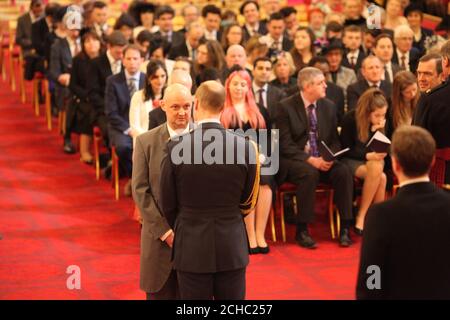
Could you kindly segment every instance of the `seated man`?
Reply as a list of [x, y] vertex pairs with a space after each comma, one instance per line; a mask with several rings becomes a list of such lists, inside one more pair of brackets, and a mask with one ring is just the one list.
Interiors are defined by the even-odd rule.
[[356, 83], [350, 85], [347, 89], [347, 105], [349, 110], [355, 109], [359, 98], [367, 89], [372, 88], [378, 88], [382, 90], [386, 98], [390, 99], [392, 88], [392, 84], [385, 80], [381, 80], [384, 73], [383, 65], [381, 61], [378, 57], [374, 56], [369, 56], [363, 60], [361, 72], [362, 70], [363, 79], [358, 80]]
[[393, 170], [400, 184], [400, 189], [395, 197], [383, 203], [377, 204], [370, 208], [367, 214], [363, 240], [356, 293], [357, 299], [405, 299], [409, 300], [424, 299], [450, 299], [450, 257], [447, 252], [450, 240], [450, 195], [439, 189], [429, 180], [428, 174], [434, 158], [436, 144], [431, 135], [424, 129], [414, 126], [402, 126], [393, 135], [391, 150]]
[[[140, 50], [136, 45], [130, 45], [124, 49], [124, 57], [122, 62], [124, 69], [120, 73], [110, 76], [106, 81], [105, 104], [105, 111], [108, 122], [108, 132], [111, 146], [115, 146], [122, 174], [130, 178], [132, 173], [132, 138], [135, 134], [129, 124], [129, 115], [130, 101], [133, 94], [138, 90], [143, 88], [145, 81], [145, 75], [138, 70], [142, 61]], [[125, 195], [131, 195], [131, 179], [125, 187]]]
[[300, 246], [312, 249], [317, 245], [308, 232], [307, 224], [312, 222], [314, 218], [314, 202], [316, 188], [320, 181], [329, 181], [335, 191], [335, 200], [340, 213], [342, 227], [339, 239], [340, 246], [349, 247], [352, 243], [349, 234], [349, 227], [352, 216], [352, 201], [353, 181], [352, 174], [348, 167], [338, 161], [327, 162], [320, 156], [319, 145], [323, 140], [333, 151], [339, 151], [340, 145], [337, 130], [337, 124], [335, 106], [330, 100], [324, 99], [326, 87], [325, 77], [319, 69], [307, 66], [298, 73], [298, 84], [300, 92], [281, 101], [277, 121], [277, 126], [280, 131], [280, 169], [278, 178], [280, 184], [287, 180], [297, 186], [298, 214], [296, 238]]

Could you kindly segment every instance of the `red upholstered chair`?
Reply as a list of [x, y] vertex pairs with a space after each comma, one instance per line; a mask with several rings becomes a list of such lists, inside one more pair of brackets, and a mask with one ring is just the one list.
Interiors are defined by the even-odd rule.
[[93, 128], [93, 132], [94, 152], [94, 160], [96, 175], [97, 182], [100, 178], [100, 144], [102, 140], [102, 134], [100, 128], [96, 126], [96, 127]]
[[445, 189], [450, 190], [450, 184], [445, 184], [446, 168], [446, 162], [450, 160], [450, 148], [436, 149], [436, 157], [435, 162], [433, 166], [430, 171], [430, 180], [440, 187]]
[[[335, 208], [333, 200], [334, 198], [334, 190], [329, 185], [325, 184], [319, 184], [316, 190], [316, 193], [327, 193], [327, 206], [329, 218], [331, 236], [334, 240], [336, 236], [340, 231], [340, 219], [338, 210]], [[276, 196], [277, 205], [276, 206], [280, 214], [281, 223], [282, 237], [283, 242], [286, 242], [286, 236], [284, 216], [284, 195], [289, 194], [295, 194], [297, 188], [295, 184], [289, 183], [284, 183], [278, 188]], [[294, 196], [294, 211], [296, 208], [296, 199]], [[334, 213], [336, 210], [336, 216]]]
[[111, 151], [111, 159], [112, 163], [111, 174], [112, 187], [113, 187], [115, 191], [114, 195], [116, 200], [119, 200], [119, 159], [117, 155], [115, 146], [112, 146]]

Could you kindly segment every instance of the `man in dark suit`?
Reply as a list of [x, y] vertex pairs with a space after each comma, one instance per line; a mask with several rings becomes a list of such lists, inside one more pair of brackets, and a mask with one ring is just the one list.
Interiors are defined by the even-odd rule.
[[175, 12], [173, 8], [167, 5], [161, 5], [156, 9], [155, 16], [155, 24], [159, 27], [159, 31], [155, 32], [155, 35], [159, 35], [165, 40], [173, 46], [175, 47], [185, 41], [184, 32], [175, 32], [173, 29], [173, 20], [175, 16]]
[[99, 0], [95, 0], [92, 5], [92, 12], [90, 16], [92, 21], [92, 25], [90, 27], [91, 31], [97, 34], [101, 40], [103, 49], [106, 45], [107, 41], [107, 36], [109, 27], [107, 23], [108, 17], [108, 9], [106, 3]]
[[259, 5], [256, 1], [252, 0], [248, 0], [243, 2], [240, 8], [240, 14], [244, 17], [245, 21], [242, 27], [243, 31], [243, 37], [244, 43], [248, 41], [249, 38], [255, 35], [266, 35], [267, 31], [266, 23], [260, 21]]
[[32, 39], [32, 24], [41, 18], [44, 11], [44, 6], [41, 0], [32, 0], [30, 3], [30, 11], [24, 14], [18, 18], [15, 41], [21, 48], [24, 59], [26, 61], [25, 68], [25, 79], [30, 80], [33, 78], [34, 68], [34, 64], [36, 61], [37, 55], [33, 52]]
[[227, 50], [225, 58], [226, 66], [222, 71], [221, 76], [221, 80], [223, 84], [227, 81], [226, 80], [236, 65], [241, 68], [244, 69], [251, 75], [252, 73], [251, 71], [245, 68], [247, 61], [247, 57], [245, 49], [241, 45], [235, 44], [237, 45], [231, 45]]
[[[417, 107], [414, 118], [414, 124], [422, 127], [428, 130], [432, 135], [435, 140], [438, 149], [450, 147], [450, 131], [448, 127], [450, 120], [450, 108], [448, 104], [448, 98], [450, 94], [450, 82], [448, 76], [450, 73], [450, 41], [448, 41], [441, 47], [443, 74], [446, 75], [446, 81], [442, 84], [436, 87], [426, 94], [421, 97], [420, 102]], [[450, 162], [447, 162], [445, 183], [450, 183]]]
[[189, 57], [192, 61], [196, 61], [197, 51], [198, 46], [199, 46], [204, 35], [204, 29], [202, 25], [198, 22], [193, 22], [188, 25], [188, 30], [185, 35], [186, 37], [185, 41], [181, 43], [177, 46], [171, 47], [169, 54], [169, 59], [173, 60], [180, 56]]
[[352, 174], [347, 166], [337, 161], [326, 162], [321, 156], [319, 146], [323, 140], [330, 149], [336, 151], [341, 150], [338, 136], [335, 105], [325, 97], [326, 84], [324, 75], [318, 68], [306, 67], [298, 73], [298, 84], [300, 92], [285, 99], [280, 102], [277, 123], [280, 133], [280, 170], [277, 177], [280, 184], [287, 181], [297, 185], [297, 198], [298, 214], [296, 238], [300, 246], [312, 249], [316, 247], [316, 243], [309, 234], [307, 226], [314, 218], [314, 208], [315, 190], [320, 181], [329, 181], [335, 191], [335, 200], [340, 213], [342, 227], [339, 239], [340, 246], [349, 247], [352, 243], [349, 234], [349, 228], [352, 215], [352, 203], [353, 181]]
[[[129, 121], [129, 115], [130, 101], [133, 94], [137, 91], [143, 88], [145, 81], [145, 75], [140, 72], [139, 68], [142, 61], [139, 48], [134, 45], [130, 45], [124, 49], [123, 65], [124, 70], [117, 74], [111, 76], [106, 80], [105, 99], [105, 111], [108, 122], [108, 132], [111, 146], [115, 146], [122, 174], [130, 179], [132, 172], [132, 138], [137, 135], [130, 126]], [[125, 187], [125, 195], [131, 194], [131, 179]]]
[[[259, 164], [257, 147], [253, 142], [224, 128], [219, 122], [225, 99], [225, 89], [218, 81], [206, 81], [197, 89], [194, 107], [194, 115], [198, 128], [168, 143], [167, 154], [161, 166], [160, 194], [162, 210], [169, 224], [175, 231], [173, 254], [173, 261], [177, 276], [182, 300], [202, 299], [233, 300], [245, 298], [245, 274], [248, 263], [248, 248], [246, 232], [242, 214], [247, 214], [256, 204], [259, 186]], [[187, 150], [199, 148], [203, 156], [189, 156]], [[213, 143], [202, 140], [204, 134], [212, 134], [216, 137]], [[217, 154], [213, 155], [207, 151], [213, 145], [215, 150], [219, 150], [223, 157]], [[182, 159], [178, 158], [181, 147], [184, 151]], [[233, 152], [232, 161], [226, 161]]]
[[120, 73], [122, 66], [123, 51], [128, 42], [120, 31], [114, 31], [107, 39], [107, 51], [93, 60], [90, 66], [90, 77], [88, 78], [89, 98], [95, 110], [95, 121], [101, 130], [103, 138], [107, 145], [109, 140], [108, 137], [107, 120], [105, 114], [105, 97], [106, 79], [110, 76]]
[[267, 24], [267, 28], [268, 32], [262, 39], [266, 42], [269, 48], [268, 57], [275, 57], [283, 51], [288, 51], [293, 47], [293, 43], [285, 34], [285, 24], [283, 16], [278, 12], [270, 15], [269, 20]]
[[394, 51], [394, 44], [391, 36], [385, 33], [383, 33], [375, 38], [374, 46], [372, 50], [375, 56], [376, 56], [383, 62], [384, 66], [384, 76], [382, 79], [392, 83], [397, 72], [401, 71], [401, 68], [396, 64], [392, 62]]
[[[180, 84], [192, 91], [193, 82], [189, 72], [184, 70], [178, 69], [177, 70], [173, 70], [171, 75], [169, 76], [168, 85], [176, 84]], [[160, 108], [156, 108], [149, 112], [149, 131], [159, 126], [167, 121], [166, 114], [163, 109], [159, 107]]]
[[46, 5], [44, 15], [46, 16], [34, 22], [31, 27], [31, 37], [32, 47], [36, 55], [36, 61], [34, 61], [35, 65], [34, 64], [31, 71], [39, 71], [45, 74], [46, 70], [45, 64], [46, 54], [49, 48], [46, 48], [47, 39], [49, 34], [53, 29], [54, 20], [60, 8], [60, 5], [56, 3], [50, 3]]
[[147, 299], [159, 300], [164, 299], [175, 299], [179, 297], [176, 273], [173, 269], [171, 259], [171, 250], [173, 243], [174, 234], [166, 219], [163, 215], [158, 204], [160, 197], [159, 187], [161, 162], [165, 154], [165, 146], [169, 138], [188, 132], [191, 110], [192, 96], [188, 88], [176, 83], [166, 88], [161, 108], [165, 110], [167, 117], [167, 122], [152, 130], [137, 137], [134, 151], [132, 181], [133, 198], [143, 218], [143, 227], [141, 231], [141, 289], [147, 293]]
[[363, 60], [366, 56], [361, 48], [363, 36], [362, 29], [358, 26], [352, 25], [344, 28], [343, 39], [342, 38], [345, 48], [345, 52], [343, 58], [342, 65], [349, 68], [353, 69], [356, 74], [361, 67]]
[[384, 71], [383, 66], [381, 61], [378, 57], [374, 56], [370, 56], [365, 58], [363, 62], [361, 71], [364, 79], [359, 80], [355, 83], [350, 85], [347, 89], [347, 105], [349, 110], [356, 108], [358, 99], [367, 89], [376, 87], [382, 90], [386, 98], [390, 97], [392, 89], [392, 85], [385, 80], [381, 80]]
[[220, 42], [222, 37], [221, 22], [221, 9], [213, 4], [209, 4], [204, 6], [202, 10], [202, 15], [205, 26], [204, 34], [206, 40], [215, 40]]
[[392, 62], [399, 65], [403, 70], [407, 70], [415, 73], [417, 68], [418, 61], [421, 55], [419, 50], [413, 47], [414, 33], [410, 27], [406, 25], [400, 25], [395, 29], [394, 34], [394, 42], [396, 47], [394, 51]]
[[268, 112], [272, 123], [276, 123], [275, 122], [277, 115], [277, 110], [278, 104], [285, 96], [284, 92], [269, 83], [270, 78], [272, 71], [272, 64], [271, 60], [267, 57], [262, 57], [256, 59], [254, 63], [253, 74], [253, 80], [252, 87], [256, 102], [261, 106], [265, 108]]
[[450, 240], [450, 195], [439, 189], [429, 181], [428, 175], [435, 152], [435, 143], [432, 137], [427, 131], [415, 126], [405, 126], [396, 130], [393, 136], [391, 148], [392, 166], [400, 185], [400, 189], [395, 197], [383, 203], [373, 205], [369, 210], [366, 217], [361, 253], [356, 295], [358, 299], [408, 299], [450, 299], [450, 258], [448, 251]]
[[[82, 26], [81, 15], [79, 12], [69, 11], [64, 15], [63, 22], [65, 26], [67, 35], [65, 38], [60, 38], [56, 39], [51, 48], [50, 62], [49, 67], [49, 78], [55, 82], [55, 88], [54, 95], [56, 108], [60, 111], [66, 111], [67, 107], [67, 103], [70, 96], [69, 84], [70, 80], [70, 74], [72, 66], [72, 58], [81, 52], [81, 41], [79, 35]], [[70, 130], [65, 130], [64, 145], [63, 150], [67, 153], [74, 153], [75, 149], [71, 141]], [[70, 120], [65, 124], [70, 127]]]

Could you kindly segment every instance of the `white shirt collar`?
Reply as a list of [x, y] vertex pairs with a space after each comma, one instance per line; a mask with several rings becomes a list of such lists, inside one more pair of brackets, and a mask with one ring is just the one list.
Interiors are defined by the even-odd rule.
[[404, 53], [397, 48], [396, 48], [398, 60], [400, 65], [401, 61], [401, 57], [404, 55], [406, 59], [406, 61], [409, 61], [409, 51], [405, 53]]
[[119, 60], [116, 61], [112, 56], [109, 51], [108, 49], [106, 52], [106, 53], [108, 60], [110, 64], [112, 71], [116, 62], [120, 65], [121, 65], [121, 61]]
[[259, 22], [257, 22], [253, 28], [250, 24], [245, 24], [245, 26], [249, 32], [251, 36], [252, 35], [253, 35], [255, 29], [257, 33], [259, 29]]
[[351, 57], [355, 57], [355, 64], [357, 59], [358, 59], [359, 53], [360, 50], [358, 49], [352, 52], [353, 51], [349, 51], [347, 54], [347, 58], [350, 59]]
[[171, 138], [175, 137], [176, 136], [182, 135], [189, 132], [189, 123], [185, 129], [178, 129], [176, 130], [172, 129], [168, 123], [166, 123], [167, 127], [170, 137]]
[[257, 85], [255, 81], [252, 82], [253, 89], [255, 94], [257, 94], [260, 89], [263, 89], [266, 94], [268, 89], [268, 85], [267, 83], [265, 84], [261, 87]]
[[133, 78], [135, 82], [138, 82], [140, 78], [140, 73], [139, 71], [133, 75], [130, 75], [126, 69], [124, 69], [125, 76], [127, 81], [129, 80], [127, 79]]
[[381, 81], [380, 81], [376, 83], [366, 80], [370, 88], [371, 87], [374, 85], [376, 85], [379, 89], [381, 85]]
[[422, 177], [410, 179], [399, 184], [399, 186], [400, 188], [405, 186], [408, 185], [417, 183], [426, 182], [430, 182], [430, 180], [429, 176], [424, 176]]
[[207, 118], [209, 119], [204, 119], [200, 121], [196, 122], [197, 127], [198, 126], [204, 123], [216, 123], [221, 124], [220, 120], [216, 118]]

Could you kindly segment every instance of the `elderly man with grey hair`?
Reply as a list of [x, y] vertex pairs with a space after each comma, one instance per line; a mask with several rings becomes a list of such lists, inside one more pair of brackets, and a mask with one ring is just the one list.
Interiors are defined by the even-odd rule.
[[392, 62], [399, 65], [402, 69], [410, 71], [414, 73], [416, 72], [418, 61], [420, 58], [420, 52], [417, 48], [413, 47], [414, 33], [412, 29], [407, 25], [401, 25], [394, 29], [394, 40], [395, 48], [393, 57]]
[[298, 77], [299, 92], [281, 101], [277, 121], [277, 126], [280, 131], [280, 170], [278, 175], [279, 183], [289, 182], [296, 185], [296, 191], [298, 211], [296, 240], [300, 246], [310, 249], [316, 248], [316, 243], [308, 232], [308, 224], [312, 223], [314, 219], [315, 190], [320, 181], [330, 183], [335, 191], [335, 202], [339, 210], [341, 221], [341, 229], [339, 237], [339, 244], [343, 247], [349, 247], [352, 243], [349, 233], [349, 228], [352, 217], [352, 204], [353, 178], [349, 168], [337, 160], [324, 159], [325, 150], [321, 147], [323, 142], [334, 152], [340, 151], [340, 144], [337, 129], [336, 107], [333, 102], [325, 98], [326, 82], [324, 75], [318, 68], [306, 67], [299, 72]]
[[141, 269], [140, 288], [147, 293], [147, 299], [158, 300], [175, 299], [179, 297], [176, 273], [173, 269], [171, 259], [171, 250], [174, 238], [174, 232], [163, 215], [158, 204], [160, 197], [159, 181], [160, 177], [160, 168], [165, 152], [165, 145], [169, 138], [188, 132], [193, 98], [189, 89], [181, 84], [172, 84], [167, 87], [159, 109], [163, 109], [168, 120], [156, 128], [137, 137], [133, 159], [132, 186], [133, 198], [143, 218], [143, 226], [141, 232], [141, 248], [140, 263]]
[[[191, 91], [193, 83], [192, 79], [189, 73], [181, 69], [177, 69], [172, 72], [169, 77], [168, 82], [169, 86], [173, 84], [179, 84], [185, 87]], [[149, 130], [153, 129], [166, 122], [167, 118], [166, 119], [166, 114], [162, 108], [156, 108], [149, 112]]]

